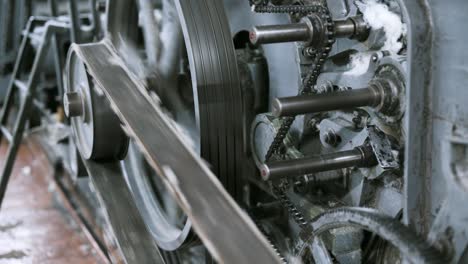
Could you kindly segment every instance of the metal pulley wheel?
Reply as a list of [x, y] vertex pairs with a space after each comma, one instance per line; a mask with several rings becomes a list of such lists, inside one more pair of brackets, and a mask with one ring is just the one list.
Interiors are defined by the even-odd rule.
[[[235, 197], [239, 197], [241, 189], [242, 153], [242, 110], [241, 91], [233, 42], [221, 1], [181, 1], [163, 0], [160, 8], [155, 8], [147, 0], [134, 1], [108, 1], [108, 37], [130, 70], [147, 84], [148, 90], [156, 92], [162, 103], [174, 120], [181, 133], [186, 134], [194, 149], [212, 166], [212, 170], [219, 178], [227, 190]], [[150, 169], [140, 152], [131, 143], [128, 155], [122, 162], [128, 183], [140, 212], [148, 228], [160, 248], [171, 251], [192, 245], [193, 239], [190, 222], [180, 209], [154, 171]], [[141, 24], [144, 41], [144, 53], [146, 57], [141, 59], [130, 56], [137, 44], [138, 21], [139, 17], [146, 22]], [[160, 22], [147, 16], [155, 13], [161, 14]], [[147, 75], [142, 76], [142, 66]], [[149, 7], [153, 12], [147, 12]]]
[[115, 160], [122, 159], [126, 154], [128, 143], [128, 139], [122, 129], [118, 117], [114, 114], [105, 98], [99, 91], [88, 75], [84, 64], [71, 49], [67, 62], [67, 69], [66, 92], [64, 95], [64, 106], [65, 114], [70, 118], [72, 129], [77, 147], [83, 159], [102, 160]]
[[[128, 154], [121, 163], [127, 183], [140, 213], [149, 231], [160, 248], [167, 251], [173, 251], [184, 247], [192, 242], [191, 224], [170, 194], [163, 183], [147, 163], [144, 157], [135, 144], [131, 141]], [[148, 13], [145, 8], [153, 8], [149, 1], [138, 1], [126, 0], [124, 1], [110, 1], [108, 8], [108, 36], [111, 40], [129, 69], [147, 84], [147, 88], [157, 92], [161, 99], [165, 99], [164, 90], [167, 86], [157, 87], [152, 87], [152, 84], [171, 84], [165, 74], [157, 71], [156, 66], [165, 67], [160, 64], [156, 65], [156, 58], [149, 58], [160, 51], [157, 44], [160, 38], [159, 33], [148, 35], [148, 31], [159, 28], [154, 19], [147, 17], [143, 18], [148, 22], [141, 25], [145, 40], [143, 52], [146, 58], [139, 57], [138, 55], [132, 54], [138, 40], [134, 33], [139, 30], [139, 16], [146, 16], [154, 12]], [[165, 0], [161, 10], [156, 9], [157, 12], [163, 13], [161, 31], [172, 31], [166, 35], [167, 40], [165, 44], [171, 47], [166, 53], [172, 53], [173, 57], [177, 54], [174, 49], [178, 50], [180, 29], [173, 4]], [[141, 69], [155, 74], [141, 75]], [[118, 20], [111, 20], [116, 17], [123, 18]], [[116, 34], [120, 38], [113, 38]], [[131, 54], [137, 56], [131, 58]], [[166, 59], [166, 54], [162, 60]]]

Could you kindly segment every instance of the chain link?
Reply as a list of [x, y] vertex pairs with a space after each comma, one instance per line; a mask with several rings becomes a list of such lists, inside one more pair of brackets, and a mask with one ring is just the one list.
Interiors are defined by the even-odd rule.
[[286, 258], [281, 252], [279, 249], [279, 248], [272, 239], [271, 237], [258, 221], [253, 217], [251, 215], [251, 217], [256, 225], [260, 231], [265, 237], [272, 248], [280, 260], [281, 260], [282, 264], [286, 264], [288, 263]]
[[[321, 17], [324, 22], [326, 30], [325, 34], [326, 38], [325, 45], [317, 50], [315, 58], [308, 73], [305, 78], [303, 84], [300, 94], [305, 94], [310, 93], [312, 89], [316, 84], [318, 78], [322, 70], [324, 64], [330, 52], [335, 41], [335, 37], [334, 22], [329, 11], [327, 6], [318, 5], [306, 6], [295, 5], [291, 6], [283, 6], [257, 5], [254, 10], [258, 12], [283, 13], [302, 13], [307, 14], [314, 13], [320, 17]], [[269, 161], [274, 154], [277, 153], [282, 143], [296, 118], [294, 117], [287, 117], [283, 118], [279, 129], [265, 156], [265, 162]]]
[[289, 213], [293, 218], [296, 223], [302, 228], [306, 228], [309, 223], [308, 222], [303, 214], [294, 204], [287, 196], [284, 186], [283, 188], [275, 186], [273, 188], [273, 193], [276, 195], [279, 200], [288, 211]]
[[[324, 22], [326, 31], [325, 34], [326, 38], [324, 46], [316, 49], [316, 55], [311, 67], [304, 80], [300, 94], [305, 94], [310, 93], [312, 89], [316, 84], [325, 62], [330, 52], [335, 41], [335, 30], [334, 23], [327, 5], [326, 4], [322, 5], [317, 4], [313, 5], [298, 5], [278, 6], [268, 5], [264, 0], [254, 6], [254, 11], [260, 13], [301, 13], [305, 15], [313, 13], [321, 18]], [[278, 197], [279, 201], [283, 204], [295, 221], [301, 228], [305, 228], [308, 226], [308, 222], [302, 213], [287, 196], [284, 187], [273, 186], [273, 193]], [[282, 123], [274, 139], [269, 148], [265, 157], [265, 162], [267, 162], [279, 149], [283, 141], [290, 129], [296, 117], [284, 117]]]
[[[326, 3], [323, 5], [299, 5], [277, 6], [269, 5], [264, 1], [258, 1], [254, 6], [254, 11], [258, 13], [297, 13], [305, 15], [313, 13], [321, 18], [324, 23], [326, 40], [323, 47], [316, 48], [315, 53], [314, 60], [303, 82], [302, 88], [299, 94], [306, 94], [311, 92], [316, 83], [325, 62], [330, 52], [335, 41], [335, 31], [334, 23]], [[303, 231], [307, 231], [309, 226], [309, 222], [304, 215], [288, 197], [286, 191], [288, 185], [282, 186], [278, 186], [272, 185], [273, 193], [285, 208], [296, 223]], [[265, 162], [269, 161], [274, 154], [278, 152], [296, 117], [284, 117], [282, 121], [281, 125], [265, 156]], [[283, 262], [286, 263], [286, 261], [279, 251], [276, 245], [268, 238], [271, 245]]]
[[314, 13], [318, 14], [327, 11], [327, 8], [321, 5], [297, 5], [279, 6], [275, 6], [263, 4], [258, 4], [254, 6], [254, 11], [258, 13], [298, 13], [307, 14]]

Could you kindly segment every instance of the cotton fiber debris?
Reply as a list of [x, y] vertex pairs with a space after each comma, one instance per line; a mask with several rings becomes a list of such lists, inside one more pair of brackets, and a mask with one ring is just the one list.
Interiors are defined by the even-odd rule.
[[[399, 53], [404, 44], [400, 41], [401, 37], [406, 35], [406, 26], [402, 21], [399, 15], [391, 11], [387, 5], [376, 0], [367, 0], [355, 2], [359, 9], [363, 14], [364, 19], [371, 28], [373, 30], [382, 30], [385, 34], [385, 41], [381, 50], [388, 51], [393, 54]], [[367, 72], [371, 59], [371, 54], [367, 53], [358, 53], [351, 56], [350, 70], [344, 73], [348, 75], [361, 75]]]
[[367, 0], [363, 1], [355, 2], [359, 9], [363, 14], [364, 19], [373, 30], [383, 29], [385, 33], [386, 39], [385, 43], [382, 49], [393, 53], [397, 53], [401, 49], [403, 45], [401, 41], [399, 41], [402, 36], [406, 34], [406, 26], [401, 20], [400, 16], [393, 12], [389, 10], [388, 6], [375, 0]]

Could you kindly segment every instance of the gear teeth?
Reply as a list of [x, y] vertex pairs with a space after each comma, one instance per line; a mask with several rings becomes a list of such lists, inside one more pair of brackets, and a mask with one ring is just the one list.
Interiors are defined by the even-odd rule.
[[266, 231], [256, 219], [251, 215], [251, 218], [254, 222], [257, 227], [264, 236], [271, 247], [273, 249], [275, 253], [281, 261], [282, 264], [286, 264], [288, 263], [286, 257], [282, 254], [277, 245], [273, 242], [271, 238]]

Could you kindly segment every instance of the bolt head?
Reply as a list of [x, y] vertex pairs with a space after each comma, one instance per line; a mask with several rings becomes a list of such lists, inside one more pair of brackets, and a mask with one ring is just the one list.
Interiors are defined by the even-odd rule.
[[341, 137], [332, 131], [331, 131], [326, 134], [324, 139], [326, 143], [332, 146], [336, 147], [341, 141]]
[[362, 117], [358, 115], [352, 118], [352, 122], [354, 123], [356, 127], [360, 127], [362, 123]]
[[68, 92], [64, 94], [64, 95], [63, 101], [64, 111], [67, 117], [72, 118], [70, 117], [75, 117], [82, 116], [84, 111], [83, 110], [83, 105], [81, 95], [77, 92]]
[[316, 56], [317, 52], [315, 48], [311, 47], [307, 47], [303, 49], [303, 55], [308, 57], [312, 57]]

